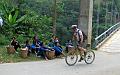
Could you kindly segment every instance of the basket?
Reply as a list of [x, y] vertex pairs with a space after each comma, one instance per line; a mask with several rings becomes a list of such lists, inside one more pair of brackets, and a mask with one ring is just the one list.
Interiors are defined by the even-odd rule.
[[27, 58], [28, 54], [28, 48], [22, 48], [20, 52], [20, 56], [23, 58]]
[[51, 59], [55, 58], [55, 51], [46, 51], [46, 55], [48, 59]]
[[7, 53], [10, 54], [14, 54], [15, 52], [15, 50], [13, 46], [9, 46], [5, 47], [7, 48]]
[[73, 46], [68, 46], [68, 52], [71, 51], [75, 51], [75, 47]]

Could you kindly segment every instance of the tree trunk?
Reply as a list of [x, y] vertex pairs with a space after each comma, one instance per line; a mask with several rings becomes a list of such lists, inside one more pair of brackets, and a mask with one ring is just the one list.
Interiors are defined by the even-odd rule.
[[54, 0], [54, 4], [53, 9], [54, 7], [53, 19], [53, 34], [56, 35], [56, 19], [57, 15], [56, 6], [56, 0]]

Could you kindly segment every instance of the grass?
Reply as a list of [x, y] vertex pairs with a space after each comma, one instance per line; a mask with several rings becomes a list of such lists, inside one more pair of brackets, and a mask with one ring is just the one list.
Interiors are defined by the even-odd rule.
[[[0, 64], [5, 63], [11, 63], [24, 62], [38, 61], [44, 60], [41, 58], [36, 57], [36, 55], [34, 54], [29, 54], [31, 55], [26, 58], [22, 58], [20, 55], [20, 49], [18, 49], [18, 53], [19, 51], [18, 55], [17, 53], [12, 54], [8, 54], [7, 52], [7, 48], [4, 46], [0, 46]], [[63, 46], [63, 48], [64, 48], [64, 47]]]
[[[15, 54], [8, 54], [7, 51], [6, 47], [0, 47], [0, 63], [16, 63], [16, 62], [40, 61], [40, 60], [43, 60], [41, 58], [37, 58], [35, 55], [35, 54], [32, 54], [29, 57], [26, 58], [22, 58], [20, 57], [20, 52], [18, 54], [16, 53]], [[20, 50], [19, 51], [20, 51]]]

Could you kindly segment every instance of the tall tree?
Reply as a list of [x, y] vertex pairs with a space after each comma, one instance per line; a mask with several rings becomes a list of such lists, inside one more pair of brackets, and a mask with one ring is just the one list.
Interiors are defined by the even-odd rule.
[[57, 13], [56, 8], [57, 4], [57, 0], [54, 0], [54, 7], [53, 5], [54, 10], [53, 21], [53, 34], [56, 35], [56, 21]]

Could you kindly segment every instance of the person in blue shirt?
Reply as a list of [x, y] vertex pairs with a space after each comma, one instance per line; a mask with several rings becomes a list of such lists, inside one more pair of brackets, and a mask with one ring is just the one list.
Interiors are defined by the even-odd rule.
[[63, 52], [63, 50], [60, 44], [58, 43], [60, 42], [55, 42], [55, 46], [53, 48], [55, 51], [55, 55], [56, 57], [61, 55]]
[[45, 60], [49, 60], [48, 59], [46, 55], [46, 51], [52, 51], [54, 49], [46, 47], [43, 42], [39, 40], [37, 36], [34, 36], [33, 39], [33, 44], [31, 46], [32, 49], [35, 49], [36, 55], [39, 56], [43, 57]]
[[51, 39], [48, 44], [49, 47], [53, 48], [54, 47], [54, 43]]
[[25, 48], [29, 49], [28, 50], [28, 55], [30, 55], [31, 51], [31, 47], [29, 41], [29, 40], [28, 38], [25, 42]]

